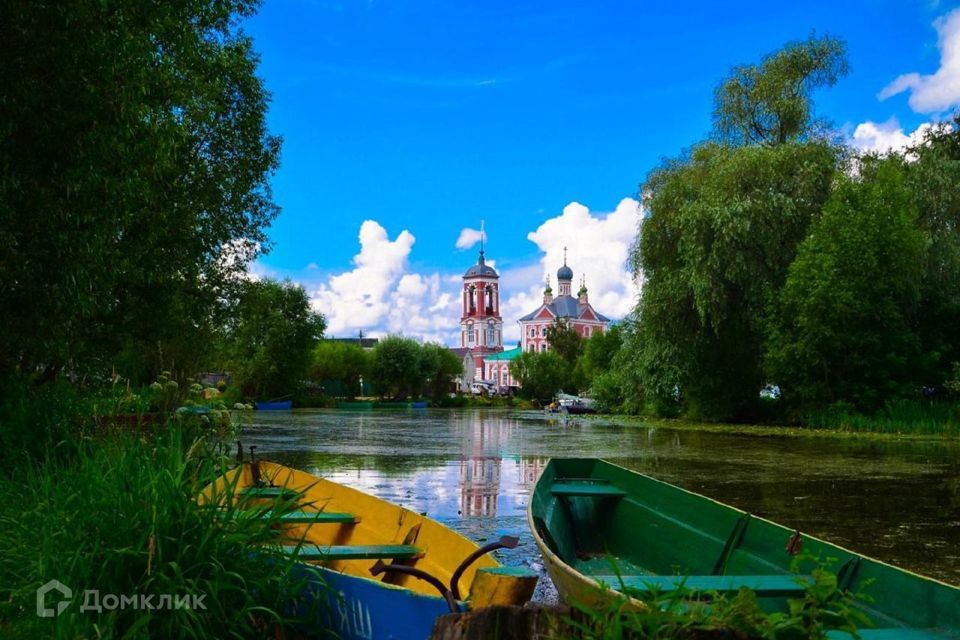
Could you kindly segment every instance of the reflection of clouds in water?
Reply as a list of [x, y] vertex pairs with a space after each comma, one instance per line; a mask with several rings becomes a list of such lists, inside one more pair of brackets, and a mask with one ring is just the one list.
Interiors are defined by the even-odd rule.
[[532, 465], [541, 469], [546, 459], [513, 459], [488, 456], [462, 459], [434, 466], [417, 468], [402, 476], [387, 474], [373, 467], [359, 467], [351, 469], [337, 469], [306, 467], [306, 471], [372, 494], [418, 512], [425, 512], [432, 517], [445, 520], [461, 518], [524, 515], [533, 484], [524, 481], [523, 469]]
[[[644, 428], [594, 420], [546, 420], [541, 412], [473, 411], [325, 411], [240, 413], [244, 446], [257, 445], [260, 456], [312, 472], [435, 517], [477, 542], [505, 534], [520, 535], [522, 547], [500, 558], [510, 564], [536, 562], [524, 512], [533, 486], [548, 457], [598, 457], [656, 477], [840, 543], [858, 547], [859, 551], [953, 582], [960, 580], [960, 556], [929, 551], [960, 547], [960, 528], [947, 525], [960, 520], [960, 501], [944, 498], [945, 483], [956, 476], [956, 451], [939, 441], [762, 437], [739, 433]], [[480, 495], [482, 508], [463, 516], [462, 500]], [[494, 483], [493, 473], [485, 459], [499, 460], [499, 475]], [[483, 481], [464, 488], [463, 479]], [[470, 464], [480, 468], [461, 470]]]

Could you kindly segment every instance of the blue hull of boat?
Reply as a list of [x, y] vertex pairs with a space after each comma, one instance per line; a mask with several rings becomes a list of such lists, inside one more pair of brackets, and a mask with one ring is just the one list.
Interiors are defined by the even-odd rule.
[[[319, 607], [319, 628], [304, 628], [303, 631], [311, 635], [325, 636], [331, 631], [344, 640], [424, 640], [430, 636], [436, 618], [451, 612], [443, 597], [421, 594], [373, 580], [341, 573], [327, 569], [318, 568], [322, 581], [313, 576], [304, 590], [305, 598], [315, 599]], [[294, 565], [294, 571], [303, 570], [299, 565]]]
[[256, 402], [255, 406], [257, 410], [291, 410], [293, 401], [291, 400], [285, 400], [287, 401], [269, 402]]

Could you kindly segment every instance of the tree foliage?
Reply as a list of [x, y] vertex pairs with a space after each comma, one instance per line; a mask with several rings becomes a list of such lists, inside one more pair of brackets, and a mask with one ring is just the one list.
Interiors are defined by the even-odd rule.
[[570, 389], [570, 382], [572, 370], [570, 363], [554, 351], [541, 352], [543, 353], [525, 352], [510, 362], [510, 368], [512, 376], [521, 385], [520, 396], [545, 402], [554, 398], [558, 392], [565, 388]]
[[748, 418], [755, 412], [764, 378], [762, 367], [763, 323], [771, 298], [782, 285], [797, 248], [828, 197], [837, 161], [835, 151], [824, 143], [812, 143], [735, 147], [706, 143], [695, 148], [687, 159], [669, 162], [651, 174], [643, 188], [647, 213], [632, 257], [635, 270], [644, 280], [630, 365], [648, 397], [665, 409], [680, 399], [692, 416], [715, 419]]
[[431, 396], [435, 399], [439, 399], [449, 392], [454, 378], [462, 373], [463, 364], [460, 358], [446, 347], [435, 343], [426, 343], [421, 346], [420, 353], [421, 370], [430, 389]]
[[547, 339], [551, 350], [565, 360], [571, 367], [575, 364], [583, 349], [583, 338], [566, 319], [556, 318], [547, 328]]
[[373, 358], [371, 368], [372, 381], [381, 396], [401, 399], [419, 395], [423, 387], [426, 376], [422, 365], [421, 346], [415, 339], [398, 336], [387, 336], [379, 341], [373, 350]]
[[596, 376], [610, 369], [614, 359], [622, 344], [622, 329], [620, 325], [612, 325], [605, 331], [595, 332], [584, 342], [582, 355], [580, 361], [580, 367], [588, 384]]
[[912, 160], [904, 165], [906, 183], [917, 206], [918, 224], [927, 236], [928, 244], [920, 295], [920, 312], [917, 318], [917, 331], [930, 366], [922, 382], [926, 386], [937, 386], [952, 375], [953, 363], [960, 361], [960, 191], [957, 187], [960, 182], [960, 114], [951, 122], [934, 127], [908, 154]]
[[875, 409], [886, 399], [900, 395], [911, 380], [915, 380], [921, 353], [915, 328], [926, 249], [926, 238], [917, 225], [917, 209], [905, 184], [900, 159], [896, 157], [864, 169], [860, 180], [843, 180], [825, 207], [824, 213], [800, 248], [780, 298], [778, 312], [771, 327], [768, 348], [771, 375], [787, 395], [808, 404], [823, 405], [838, 401], [849, 402], [862, 411]]
[[298, 390], [308, 374], [315, 345], [322, 336], [325, 326], [323, 317], [311, 310], [309, 299], [304, 289], [291, 283], [264, 280], [245, 283], [226, 333], [225, 346], [228, 367], [234, 372], [246, 395], [263, 400], [289, 395]]
[[360, 391], [360, 377], [365, 376], [370, 377], [373, 355], [357, 344], [322, 339], [314, 348], [309, 373], [310, 380], [326, 386], [326, 393], [341, 396], [352, 397]]
[[833, 86], [848, 70], [844, 43], [836, 38], [811, 36], [808, 40], [789, 44], [764, 58], [759, 65], [751, 64], [737, 66], [715, 91], [714, 125], [716, 134], [723, 140], [737, 144], [781, 144], [803, 140], [816, 130], [818, 123], [814, 120], [812, 94], [817, 88]]
[[250, 39], [239, 31], [237, 18], [251, 14], [257, 3], [248, 0], [151, 2], [49, 3], [16, 0], [5, 4], [0, 54], [0, 225], [4, 239], [0, 247], [0, 367], [31, 371], [43, 366], [51, 374], [68, 366], [74, 372], [103, 367], [122, 349], [128, 360], [141, 353], [140, 368], [158, 368], [159, 359], [189, 358], [223, 316], [216, 315], [243, 265], [265, 244], [264, 229], [276, 213], [266, 181], [278, 162], [279, 141], [265, 130], [266, 93], [255, 73], [256, 59]]

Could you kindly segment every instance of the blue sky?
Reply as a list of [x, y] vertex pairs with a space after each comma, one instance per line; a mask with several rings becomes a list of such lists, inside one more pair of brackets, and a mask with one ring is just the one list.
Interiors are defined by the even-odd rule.
[[[399, 332], [449, 342], [448, 322], [456, 322], [456, 277], [475, 259], [476, 247], [457, 249], [459, 233], [485, 219], [489, 255], [504, 277], [504, 289], [514, 297], [510, 313], [528, 312], [545, 273], [555, 271], [563, 244], [571, 244], [571, 266], [587, 272], [612, 315], [621, 314], [637, 291], [602, 256], [620, 257], [637, 222], [622, 212], [618, 221], [607, 215], [632, 198], [649, 169], [706, 135], [710, 127], [713, 87], [735, 64], [758, 61], [764, 54], [814, 31], [839, 36], [847, 42], [851, 73], [835, 87], [816, 95], [818, 111], [849, 136], [863, 123], [861, 146], [893, 144], [925, 122], [941, 118], [960, 102], [960, 82], [952, 76], [900, 81], [904, 91], [880, 101], [878, 94], [905, 73], [934, 74], [942, 67], [936, 20], [960, 59], [960, 18], [945, 24], [960, 2], [869, 0], [856, 1], [639, 3], [635, 2], [432, 2], [266, 0], [258, 14], [244, 23], [261, 56], [260, 73], [272, 95], [269, 128], [284, 137], [281, 167], [271, 183], [282, 212], [270, 231], [274, 249], [254, 266], [257, 272], [304, 282], [338, 334]], [[426, 322], [408, 322], [395, 308], [398, 301]], [[366, 220], [365, 252], [359, 237]]]

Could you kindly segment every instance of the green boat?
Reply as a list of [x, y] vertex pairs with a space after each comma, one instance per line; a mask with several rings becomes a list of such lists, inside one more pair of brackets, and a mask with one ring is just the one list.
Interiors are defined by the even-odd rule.
[[363, 411], [372, 410], [375, 404], [371, 401], [340, 401], [336, 404], [338, 409], [351, 410], [358, 410]]
[[[830, 569], [836, 572], [840, 589], [862, 590], [876, 602], [856, 604], [874, 625], [858, 632], [864, 640], [940, 640], [960, 637], [960, 589], [861, 555], [702, 496], [597, 459], [554, 459], [548, 464], [537, 483], [528, 508], [530, 526], [551, 577], [563, 599], [589, 606], [604, 606], [613, 598], [626, 599], [631, 607], [643, 608], [642, 595], [656, 592], [660, 594], [682, 588], [689, 594], [734, 594], [744, 587], [753, 590], [765, 610], [786, 610], [789, 599], [803, 597], [803, 578], [791, 573], [790, 566], [799, 549], [815, 557], [838, 559]], [[851, 638], [845, 632], [831, 632], [831, 638]]]

